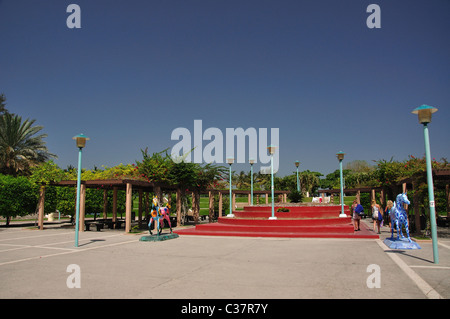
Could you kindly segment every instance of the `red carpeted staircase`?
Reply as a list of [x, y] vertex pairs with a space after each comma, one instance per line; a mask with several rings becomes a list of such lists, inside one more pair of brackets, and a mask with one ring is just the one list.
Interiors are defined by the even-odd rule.
[[337, 205], [318, 205], [316, 206], [282, 206], [288, 208], [290, 212], [276, 212], [280, 206], [275, 207], [276, 220], [268, 220], [271, 215], [271, 206], [245, 206], [243, 211], [233, 211], [234, 217], [219, 217], [218, 222], [206, 224], [200, 224], [193, 227], [175, 230], [173, 232], [183, 235], [234, 236], [255, 237], [295, 237], [328, 238], [380, 238], [367, 228], [365, 224], [361, 222], [361, 231], [355, 231], [352, 222], [348, 206], [344, 206], [344, 212], [348, 217], [339, 217], [341, 210], [341, 206]]

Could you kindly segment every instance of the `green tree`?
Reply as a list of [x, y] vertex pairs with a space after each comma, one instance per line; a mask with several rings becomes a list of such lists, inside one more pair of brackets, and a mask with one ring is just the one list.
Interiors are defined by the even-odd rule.
[[255, 175], [254, 173], [256, 183], [254, 183], [254, 187], [256, 184], [256, 190], [270, 190], [271, 186], [271, 175], [269, 174], [264, 174], [260, 172], [262, 171], [258, 171]]
[[[320, 187], [324, 189], [336, 189], [340, 188], [340, 170], [338, 169], [331, 173], [326, 175], [325, 179], [321, 179], [320, 182]], [[349, 175], [351, 171], [348, 169], [343, 169], [343, 175], [345, 182], [348, 174]]]
[[7, 109], [6, 108], [6, 98], [4, 94], [2, 93], [0, 96], [0, 116], [5, 115], [3, 114], [9, 113]]
[[295, 203], [302, 202], [303, 198], [303, 194], [295, 189], [296, 190], [291, 190], [291, 191], [288, 195], [290, 202]]
[[76, 192], [76, 188], [70, 187], [55, 187], [56, 189], [57, 195], [57, 202], [56, 209], [60, 211], [62, 215], [68, 215], [72, 217], [72, 220], [75, 213]]
[[0, 174], [0, 215], [6, 218], [6, 225], [9, 226], [11, 218], [18, 216], [22, 216], [34, 213], [37, 205], [38, 193], [36, 185], [26, 178], [21, 176], [15, 177], [8, 175], [4, 175]]
[[314, 193], [318, 188], [320, 184], [320, 180], [319, 177], [323, 175], [322, 174], [318, 172], [312, 172], [308, 170], [307, 170], [300, 173], [299, 176], [301, 184], [301, 189], [302, 193], [306, 193], [307, 192], [310, 194]]
[[405, 164], [397, 161], [393, 161], [393, 157], [388, 161], [384, 160], [380, 160], [376, 162], [377, 166], [374, 177], [379, 185], [377, 186], [383, 186], [392, 188], [396, 186], [397, 182], [406, 175], [405, 173], [404, 166]]
[[66, 178], [68, 174], [61, 169], [52, 160], [45, 162], [41, 163], [30, 168], [31, 175], [29, 177], [30, 181], [37, 184], [42, 184], [47, 185], [53, 183], [58, 182]]
[[61, 187], [52, 186], [51, 184], [61, 181], [63, 179], [65, 179], [68, 174], [61, 169], [51, 160], [50, 161], [44, 162], [30, 168], [31, 175], [28, 177], [31, 182], [39, 188], [39, 197], [43, 195], [45, 200], [44, 211], [45, 213], [49, 213], [54, 212], [58, 209], [59, 193], [57, 189]]
[[250, 189], [250, 174], [247, 174], [243, 171], [242, 171], [237, 175], [233, 176], [233, 180], [235, 181], [236, 187], [237, 189], [241, 190]]
[[42, 131], [43, 126], [34, 126], [35, 120], [28, 120], [22, 121], [21, 117], [17, 115], [13, 115], [6, 113], [0, 117], [0, 173], [16, 176], [17, 175], [28, 175], [30, 172], [30, 168], [51, 158], [57, 158], [55, 154], [50, 153], [45, 145], [44, 138], [48, 135], [44, 134], [35, 135]]
[[344, 168], [350, 170], [352, 173], [369, 172], [374, 170], [374, 167], [369, 165], [365, 160], [354, 160], [352, 161], [347, 163]]

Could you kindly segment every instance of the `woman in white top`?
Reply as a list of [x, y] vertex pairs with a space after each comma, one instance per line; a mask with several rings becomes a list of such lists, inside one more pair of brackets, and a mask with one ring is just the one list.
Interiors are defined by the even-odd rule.
[[376, 226], [378, 231], [377, 233], [380, 234], [380, 226], [381, 222], [383, 219], [383, 212], [380, 206], [380, 205], [377, 204], [375, 200], [372, 200], [371, 204], [372, 210], [372, 217], [374, 224], [373, 229], [375, 233], [376, 229]]

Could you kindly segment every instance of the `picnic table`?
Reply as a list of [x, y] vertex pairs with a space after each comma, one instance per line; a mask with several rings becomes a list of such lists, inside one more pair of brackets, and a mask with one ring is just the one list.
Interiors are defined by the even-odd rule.
[[109, 229], [117, 229], [121, 228], [122, 223], [125, 223], [125, 220], [121, 219], [116, 219], [118, 220], [114, 221], [111, 219], [99, 219], [95, 220], [85, 220], [85, 223], [86, 231], [90, 231], [90, 227], [91, 225], [95, 225], [97, 229], [97, 231], [101, 231], [101, 229], [103, 229], [105, 225], [107, 225]]

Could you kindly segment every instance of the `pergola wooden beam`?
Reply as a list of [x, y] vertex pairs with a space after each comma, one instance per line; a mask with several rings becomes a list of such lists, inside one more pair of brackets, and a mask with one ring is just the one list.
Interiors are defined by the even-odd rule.
[[[129, 179], [108, 179], [104, 180], [83, 180], [80, 182], [88, 188], [100, 188], [109, 190], [115, 187], [121, 190], [126, 190], [127, 184], [131, 184], [134, 188], [139, 189], [146, 191], [154, 191], [154, 188], [160, 187], [162, 189], [167, 189], [176, 190], [178, 186], [177, 185], [173, 185], [158, 183], [149, 182], [145, 181]], [[76, 186], [77, 182], [76, 180], [66, 180], [51, 184], [55, 186], [67, 186], [71, 187]]]
[[[125, 231], [130, 233], [131, 229], [132, 199], [132, 193], [133, 189], [139, 190], [140, 198], [140, 203], [139, 214], [142, 215], [142, 192], [156, 192], [160, 196], [163, 190], [178, 190], [178, 186], [161, 183], [156, 183], [138, 180], [128, 179], [107, 179], [105, 180], [85, 180], [81, 181], [79, 231], [84, 231], [85, 207], [85, 202], [86, 188], [99, 188], [104, 189], [104, 202], [107, 197], [105, 192], [108, 190], [113, 190], [113, 204], [112, 211], [113, 215], [112, 219], [114, 223], [117, 219], [117, 191], [122, 190], [126, 191]], [[43, 225], [45, 190], [45, 185], [41, 189], [41, 193], [39, 209], [39, 219], [38, 223], [39, 229], [43, 229]], [[77, 187], [77, 180], [65, 180], [56, 183], [52, 183], [53, 186]], [[106, 204], [104, 204], [104, 210], [103, 214], [105, 215], [106, 211]]]

